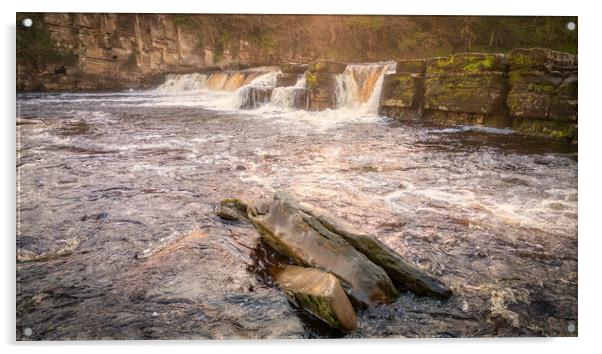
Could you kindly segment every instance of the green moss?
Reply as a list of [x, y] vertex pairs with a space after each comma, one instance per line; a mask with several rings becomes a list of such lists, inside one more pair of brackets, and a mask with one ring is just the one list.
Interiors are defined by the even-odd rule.
[[568, 122], [554, 121], [548, 121], [533, 119], [518, 119], [513, 122], [513, 128], [523, 134], [533, 136], [550, 138], [560, 140], [570, 141], [576, 138], [577, 130], [576, 124]]
[[556, 93], [556, 87], [553, 85], [547, 84], [531, 83], [527, 85], [528, 90], [538, 93], [544, 93], [552, 95]]
[[341, 328], [341, 324], [333, 310], [333, 309], [327, 298], [306, 294], [297, 293], [295, 297], [302, 307], [306, 308], [315, 315], [321, 319], [328, 323], [332, 326], [337, 328]]
[[202, 26], [202, 24], [199, 19], [193, 15], [181, 14], [174, 14], [171, 15], [174, 25], [181, 28], [200, 30]]
[[526, 66], [536, 63], [529, 56], [522, 54], [516, 54], [512, 56], [511, 57], [511, 62], [518, 65]]
[[486, 56], [484, 59], [470, 58], [468, 64], [464, 66], [463, 70], [469, 73], [476, 74], [476, 73], [480, 73], [483, 69], [487, 70], [492, 68], [494, 64], [494, 60], [493, 56]]
[[317, 81], [317, 75], [314, 73], [310, 71], [306, 73], [306, 83], [309, 89], [312, 89], [316, 87]]

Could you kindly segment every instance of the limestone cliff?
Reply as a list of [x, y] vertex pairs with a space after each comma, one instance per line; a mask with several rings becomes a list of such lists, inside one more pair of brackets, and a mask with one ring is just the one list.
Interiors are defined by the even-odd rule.
[[[577, 17], [503, 17], [481, 16], [347, 16], [325, 15], [245, 15], [57, 13], [17, 13], [17, 89], [26, 91], [89, 90], [105, 90], [148, 87], [155, 83], [158, 76], [169, 73], [199, 71], [220, 68], [275, 64], [289, 61], [309, 63], [318, 60], [350, 62], [375, 62], [385, 60], [435, 56], [478, 50], [485, 52], [502, 52], [519, 47], [544, 47], [572, 53], [577, 51], [577, 30], [567, 31], [566, 24], [570, 21], [576, 23]], [[33, 26], [27, 29], [19, 24], [23, 18], [33, 19]]]
[[20, 58], [17, 68], [17, 87], [21, 90], [104, 90], [147, 87], [156, 84], [159, 77], [166, 73], [192, 72], [219, 68], [258, 65], [274, 62], [270, 52], [241, 39], [235, 43], [230, 43], [225, 49], [220, 41], [204, 39], [216, 35], [208, 25], [204, 27], [181, 20], [176, 15], [156, 14], [88, 14], [46, 13], [35, 16], [34, 25], [39, 28], [21, 29], [23, 37], [29, 35], [28, 31], [37, 31], [49, 37], [53, 58], [43, 57], [36, 63], [36, 58]]

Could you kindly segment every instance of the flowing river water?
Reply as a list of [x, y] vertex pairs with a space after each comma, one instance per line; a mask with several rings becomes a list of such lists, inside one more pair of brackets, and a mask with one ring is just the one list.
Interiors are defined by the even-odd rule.
[[[251, 84], [270, 85], [276, 77], [271, 69], [250, 78], [221, 79], [197, 75], [172, 77], [158, 89], [146, 92], [35, 94], [18, 94], [17, 159], [17, 339], [29, 340], [82, 339], [171, 339], [238, 338], [517, 336], [577, 335], [577, 150], [572, 146], [524, 137], [507, 130], [472, 127], [444, 128], [421, 124], [403, 124], [375, 114], [383, 68], [378, 75], [368, 73], [351, 98], [338, 95], [339, 109], [317, 112], [290, 109], [285, 98], [252, 110], [236, 109], [242, 86]], [[394, 303], [374, 305], [358, 313], [359, 329], [346, 334], [324, 328], [320, 321], [295, 308], [262, 271], [266, 256], [254, 227], [247, 224], [222, 221], [215, 214], [215, 206], [225, 197], [248, 199], [271, 196], [277, 190], [285, 190], [306, 203], [316, 205], [348, 223], [351, 227], [373, 235], [415, 264], [440, 278], [453, 289], [455, 296], [444, 302], [404, 292]], [[340, 77], [340, 89], [349, 91], [348, 78]], [[346, 75], [357, 74], [357, 67], [349, 69]], [[375, 86], [367, 95], [366, 84]]]

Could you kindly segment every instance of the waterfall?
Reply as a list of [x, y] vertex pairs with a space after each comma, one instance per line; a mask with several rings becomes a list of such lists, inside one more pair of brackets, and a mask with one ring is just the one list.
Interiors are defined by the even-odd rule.
[[273, 89], [271, 96], [270, 103], [274, 106], [281, 108], [291, 109], [298, 108], [303, 108], [307, 106], [306, 99], [307, 101], [306, 90], [306, 78], [305, 74], [299, 75], [299, 77], [295, 85], [286, 87], [278, 87]]
[[396, 63], [388, 62], [386, 63], [362, 64], [352, 64], [348, 65], [342, 74], [338, 74], [335, 79], [335, 95], [337, 108], [350, 108], [359, 109], [366, 113], [377, 113], [384, 75], [394, 67]]
[[[277, 75], [281, 73], [277, 67], [259, 67], [243, 70], [218, 71], [206, 74], [171, 74], [166, 76], [166, 80], [155, 91], [163, 93], [176, 94], [186, 92], [204, 91], [203, 95], [211, 105], [231, 109], [252, 109], [269, 103], [269, 108], [279, 111], [286, 110], [307, 109], [308, 101], [308, 90], [306, 86], [306, 74], [300, 74], [294, 86], [276, 88]], [[335, 76], [335, 105], [336, 109], [350, 110], [364, 114], [377, 114], [384, 74], [395, 70], [395, 62], [352, 64], [347, 66], [344, 72]], [[217, 91], [212, 94], [208, 91]]]
[[158, 86], [154, 91], [166, 93], [178, 93], [186, 91], [197, 91], [205, 89], [216, 91], [228, 91], [233, 92], [246, 85], [255, 84], [255, 80], [269, 73], [277, 73], [277, 67], [259, 67], [250, 69], [235, 71], [220, 71], [207, 74], [196, 73], [188, 74], [168, 74], [164, 83]]
[[276, 84], [277, 75], [281, 72], [277, 71], [257, 75], [249, 84], [240, 87], [236, 92], [236, 95], [234, 105], [237, 108], [244, 108], [246, 109], [255, 108], [269, 102], [273, 90]]
[[179, 93], [185, 91], [197, 91], [206, 88], [207, 75], [196, 73], [191, 74], [170, 74], [166, 76], [166, 81], [155, 89], [155, 90], [159, 92], [172, 93]]

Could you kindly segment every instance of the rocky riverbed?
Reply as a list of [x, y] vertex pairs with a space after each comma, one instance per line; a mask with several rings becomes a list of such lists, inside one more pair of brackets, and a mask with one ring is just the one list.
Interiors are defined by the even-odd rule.
[[[25, 119], [17, 127], [18, 218], [17, 241], [17, 338], [27, 340], [80, 339], [179, 339], [228, 338], [532, 336], [576, 336], [577, 312], [577, 147], [520, 136], [510, 130], [468, 126], [441, 128], [423, 123], [404, 124], [368, 111], [344, 109], [310, 112], [271, 107], [247, 111], [223, 108], [232, 92], [175, 93], [151, 91], [126, 93], [18, 95], [18, 117]], [[378, 239], [414, 265], [439, 278], [454, 291], [450, 299], [440, 300], [404, 291], [392, 303], [375, 303], [357, 312], [357, 329], [347, 333], [330, 329], [308, 313], [293, 306], [265, 270], [272, 257], [251, 224], [226, 221], [215, 215], [215, 208], [226, 196], [250, 200], [272, 197], [276, 190], [285, 190], [298, 199], [319, 206], [351, 227]]]

